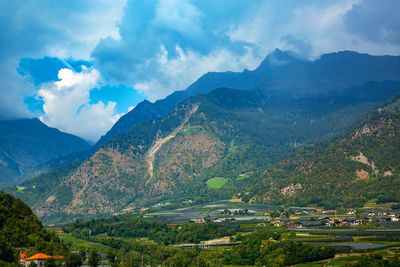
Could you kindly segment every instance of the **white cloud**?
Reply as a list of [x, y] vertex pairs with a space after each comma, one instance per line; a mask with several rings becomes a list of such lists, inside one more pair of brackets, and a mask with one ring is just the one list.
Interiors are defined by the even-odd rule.
[[120, 114], [115, 114], [115, 109], [116, 103], [111, 101], [106, 104], [101, 101], [95, 103], [91, 103], [90, 98], [90, 91], [97, 87], [101, 81], [100, 73], [94, 68], [83, 68], [82, 72], [78, 73], [70, 69], [61, 69], [58, 74], [59, 81], [43, 84], [38, 94], [44, 101], [43, 109], [45, 113], [40, 119], [49, 126], [55, 127], [63, 131], [74, 134], [89, 140], [95, 141], [102, 135], [111, 128], [114, 123], [119, 119]]
[[167, 52], [162, 45], [158, 54], [150, 61], [155, 65], [153, 78], [140, 81], [132, 86], [147, 96], [150, 101], [154, 101], [161, 98], [165, 97], [175, 91], [185, 89], [199, 77], [205, 73], [209, 72], [228, 71], [241, 71], [245, 68], [250, 69], [254, 69], [260, 62], [261, 58], [254, 55], [252, 48], [247, 47], [247, 52], [242, 57], [238, 57], [230, 51], [222, 49], [213, 52], [209, 54], [203, 55], [191, 50], [185, 52], [177, 45], [175, 48], [178, 56], [170, 59]]
[[70, 0], [66, 1], [0, 1], [0, 80], [0, 118], [18, 118], [32, 116], [24, 103], [24, 97], [33, 95], [35, 91], [32, 84], [28, 84], [24, 78], [15, 71], [21, 58], [40, 58], [46, 56], [52, 56], [64, 58], [89, 59], [92, 51], [101, 38], [111, 37], [115, 39], [120, 39], [118, 23], [123, 14], [123, 9], [127, 0]]
[[186, 0], [162, 0], [164, 1], [159, 1], [155, 9], [155, 17], [153, 23], [158, 27], [165, 27], [183, 34], [188, 35], [194, 36], [202, 34], [202, 29], [201, 24], [202, 14], [200, 10], [195, 6]]
[[25, 86], [24, 81], [15, 70], [21, 57], [32, 57], [37, 58], [45, 56], [93, 60], [95, 67], [109, 83], [116, 85], [121, 83], [134, 86], [151, 100], [161, 99], [175, 90], [183, 90], [203, 74], [209, 71], [240, 71], [246, 68], [253, 68], [270, 52], [276, 48], [293, 50], [307, 57], [316, 58], [322, 53], [343, 50], [351, 50], [372, 54], [399, 54], [399, 37], [398, 0], [377, 1], [373, 0], [312, 0], [306, 1], [276, 0], [231, 1], [199, 0], [128, 0], [72, 0], [68, 1], [46, 1], [46, 5], [39, 1], [0, 1], [0, 21], [0, 85], [0, 117], [14, 117], [28, 115], [23, 103], [24, 96], [33, 95], [31, 86]]

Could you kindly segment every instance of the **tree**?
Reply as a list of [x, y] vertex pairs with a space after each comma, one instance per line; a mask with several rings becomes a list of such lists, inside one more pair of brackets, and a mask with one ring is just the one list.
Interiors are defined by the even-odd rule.
[[12, 247], [10, 243], [8, 243], [5, 239], [0, 237], [0, 260], [6, 262], [13, 262], [16, 260], [14, 248]]
[[82, 259], [80, 255], [79, 254], [71, 253], [65, 259], [65, 266], [68, 267], [77, 267], [82, 265]]
[[54, 267], [58, 266], [56, 264], [56, 262], [54, 258], [49, 258], [45, 261], [44, 266], [47, 267]]
[[96, 267], [98, 266], [98, 262], [100, 257], [99, 256], [95, 250], [92, 250], [90, 253], [88, 261], [88, 265], [92, 267]]

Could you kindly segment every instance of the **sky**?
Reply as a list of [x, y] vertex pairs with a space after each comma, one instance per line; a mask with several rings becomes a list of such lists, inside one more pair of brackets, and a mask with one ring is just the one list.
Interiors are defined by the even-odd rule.
[[349, 50], [376, 55], [400, 55], [400, 0], [310, 0], [306, 1], [288, 0], [229, 0], [68, 0], [2, 0], [0, 6], [0, 119], [38, 117], [48, 125], [94, 142], [108, 131], [119, 118], [131, 110], [143, 99], [154, 101], [165, 97], [176, 90], [183, 90], [205, 73], [212, 71], [239, 71], [255, 69], [264, 58], [276, 48], [293, 51], [303, 58], [314, 59], [325, 53], [343, 50]]

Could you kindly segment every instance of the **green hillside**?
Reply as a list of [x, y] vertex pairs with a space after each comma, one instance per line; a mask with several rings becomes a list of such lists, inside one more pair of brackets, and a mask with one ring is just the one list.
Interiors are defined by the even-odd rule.
[[[265, 170], [289, 154], [321, 140], [326, 140], [341, 134], [353, 124], [359, 122], [367, 111], [385, 98], [371, 99], [374, 91], [360, 97], [352, 95], [357, 90], [351, 89], [332, 96], [317, 95], [298, 99], [258, 90], [252, 91], [241, 91], [225, 88], [219, 88], [206, 95], [192, 97], [183, 102], [166, 118], [140, 124], [101, 146], [93, 156], [82, 163], [60, 168], [23, 183], [24, 191], [15, 187], [8, 191], [27, 202], [42, 219], [49, 221], [71, 219], [75, 217], [91, 217], [114, 213], [129, 207], [140, 207], [164, 201], [178, 203], [189, 200], [195, 203], [203, 203], [212, 200], [225, 199], [245, 193], [257, 182]], [[389, 96], [399, 88], [397, 83], [385, 83], [382, 90]], [[215, 186], [207, 186], [207, 180], [219, 176], [226, 184]], [[247, 193], [242, 197], [248, 201], [252, 195]]]
[[17, 248], [21, 249], [31, 255], [40, 252], [52, 255], [60, 255], [62, 252], [61, 244], [58, 238], [55, 234], [48, 231], [43, 227], [41, 223], [28, 206], [20, 200], [15, 198], [10, 195], [6, 194], [0, 192], [0, 265], [4, 262], [12, 262], [16, 261], [17, 255]]
[[370, 114], [369, 118], [348, 134], [331, 142], [321, 143], [310, 148], [301, 150], [270, 168], [265, 169], [262, 181], [253, 187], [254, 201], [276, 203], [282, 203], [290, 205], [320, 205], [328, 208], [345, 207], [360, 207], [370, 200], [378, 201], [378, 203], [400, 201], [400, 106], [400, 98], [397, 97], [384, 107], [376, 110]]

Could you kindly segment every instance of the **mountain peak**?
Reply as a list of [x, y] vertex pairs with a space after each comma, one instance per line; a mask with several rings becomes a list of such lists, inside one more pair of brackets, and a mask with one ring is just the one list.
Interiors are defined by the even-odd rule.
[[259, 67], [261, 69], [266, 67], [267, 66], [281, 66], [286, 65], [292, 61], [297, 59], [297, 58], [293, 56], [293, 52], [287, 51], [283, 51], [277, 48], [275, 50], [266, 57]]

